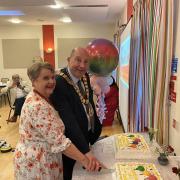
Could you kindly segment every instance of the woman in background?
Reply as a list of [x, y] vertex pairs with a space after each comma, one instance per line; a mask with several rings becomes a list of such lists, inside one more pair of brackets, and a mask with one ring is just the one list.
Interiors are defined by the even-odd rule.
[[110, 88], [110, 90], [105, 95], [105, 99], [104, 99], [106, 106], [107, 110], [106, 108], [105, 118], [106, 117], [103, 121], [103, 126], [112, 126], [114, 119], [115, 113], [118, 108], [119, 102], [119, 89], [117, 85], [113, 76], [109, 76], [108, 78], [107, 76], [107, 81]]
[[19, 129], [20, 138], [15, 151], [14, 163], [15, 175], [15, 179], [22, 180], [36, 179], [41, 180], [58, 180], [62, 179], [62, 172], [63, 172], [61, 164], [61, 153], [80, 162], [87, 170], [92, 171], [98, 170], [100, 168], [100, 164], [98, 160], [94, 159], [93, 162], [91, 161], [74, 146], [69, 139], [64, 136], [64, 125], [62, 121], [51, 104], [49, 100], [49, 96], [53, 91], [55, 87], [54, 69], [51, 65], [47, 63], [40, 62], [32, 65], [28, 70], [28, 75], [32, 83], [33, 91], [29, 93], [26, 99], [22, 109], [20, 122]]

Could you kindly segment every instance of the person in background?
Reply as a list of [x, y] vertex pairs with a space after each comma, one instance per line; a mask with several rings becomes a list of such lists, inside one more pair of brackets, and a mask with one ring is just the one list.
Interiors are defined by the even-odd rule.
[[89, 159], [76, 148], [71, 141], [71, 140], [64, 135], [64, 125], [58, 114], [56, 112], [49, 99], [50, 94], [53, 92], [56, 83], [54, 69], [49, 63], [39, 62], [32, 65], [28, 70], [28, 75], [32, 83], [33, 89], [27, 96], [24, 104], [22, 109], [19, 128], [19, 141], [16, 147], [14, 155], [14, 161], [15, 179], [20, 180], [30, 180], [34, 179], [43, 180], [61, 180], [62, 176], [63, 170], [61, 162], [61, 157], [62, 153], [71, 158], [78, 161], [89, 171], [95, 171], [99, 169], [100, 164], [96, 159], [95, 163], [90, 159]]
[[[80, 47], [72, 50], [70, 57], [68, 59], [68, 66], [60, 71], [59, 75], [57, 75], [56, 80], [56, 86], [54, 91], [51, 97], [52, 102], [59, 114], [63, 121], [65, 125], [65, 135], [76, 145], [78, 149], [90, 159], [95, 164], [97, 163], [97, 159], [94, 156], [90, 149], [89, 144], [94, 144], [100, 135], [102, 127], [96, 113], [95, 106], [93, 100], [93, 92], [90, 86], [90, 81], [89, 76], [87, 73], [89, 56], [85, 48]], [[75, 160], [70, 158], [65, 155], [63, 155], [64, 180], [68, 180], [72, 179], [72, 174], [73, 168], [75, 164]]]
[[25, 100], [25, 98], [27, 94], [30, 90], [29, 85], [28, 87], [27, 82], [21, 80], [19, 75], [18, 74], [14, 74], [13, 76], [12, 74], [12, 81], [8, 81], [6, 87], [2, 88], [1, 92], [3, 92], [4, 93], [9, 91], [10, 99], [11, 102], [10, 103], [15, 106], [14, 114], [11, 118], [6, 121], [10, 122], [15, 122], [17, 121], [17, 117], [21, 114], [21, 110]]
[[119, 102], [119, 89], [117, 85], [113, 76], [109, 76], [108, 78], [107, 76], [107, 82], [110, 88], [110, 89], [105, 95], [104, 101], [106, 105], [105, 119], [103, 121], [103, 126], [112, 126], [114, 119], [115, 113], [118, 108]]

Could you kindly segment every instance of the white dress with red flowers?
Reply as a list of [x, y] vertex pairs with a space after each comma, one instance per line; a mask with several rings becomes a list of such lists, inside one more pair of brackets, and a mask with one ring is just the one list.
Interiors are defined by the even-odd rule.
[[22, 109], [20, 122], [19, 129], [20, 139], [17, 145], [15, 152], [14, 161], [15, 179], [20, 180], [58, 180], [62, 179], [62, 175], [61, 152], [63, 151], [71, 144], [70, 140], [64, 136], [64, 125], [62, 121], [53, 107], [43, 98], [35, 92], [30, 92], [27, 97]]

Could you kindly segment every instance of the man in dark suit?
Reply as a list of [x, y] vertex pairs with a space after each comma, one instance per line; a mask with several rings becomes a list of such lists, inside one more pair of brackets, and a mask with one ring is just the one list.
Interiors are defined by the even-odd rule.
[[[95, 110], [95, 106], [93, 100], [93, 92], [90, 86], [90, 80], [87, 71], [89, 63], [88, 64], [89, 57], [87, 51], [83, 48], [74, 48], [68, 60], [68, 64], [67, 68], [62, 69], [59, 74], [56, 78], [56, 87], [51, 97], [52, 102], [56, 110], [57, 110], [65, 125], [65, 135], [75, 144], [78, 149], [88, 157], [91, 163], [98, 163], [97, 159], [93, 155], [90, 150], [89, 144], [94, 144], [100, 135], [102, 127], [98, 118]], [[72, 180], [72, 173], [74, 165], [75, 165], [75, 161], [71, 159], [64, 155], [63, 156], [63, 160], [64, 180]]]

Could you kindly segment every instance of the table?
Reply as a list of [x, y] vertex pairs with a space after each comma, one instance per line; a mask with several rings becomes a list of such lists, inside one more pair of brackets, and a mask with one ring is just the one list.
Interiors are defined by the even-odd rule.
[[5, 87], [6, 87], [6, 83], [4, 83], [0, 82], [0, 92], [1, 94], [1, 89]]
[[[150, 152], [152, 153], [152, 159], [132, 160], [123, 159], [125, 160], [116, 160], [113, 146], [114, 140], [114, 136], [110, 136], [110, 137], [103, 139], [97, 142], [92, 146], [92, 150], [94, 154], [106, 167], [111, 168], [112, 168], [115, 162], [133, 162], [133, 161], [137, 162], [141, 162], [154, 163], [159, 171], [163, 179], [164, 180], [179, 180], [177, 175], [173, 173], [172, 172], [172, 168], [173, 166], [177, 166], [177, 159], [180, 163], [180, 156], [169, 156], [169, 164], [165, 166], [160, 165], [157, 160], [157, 154], [156, 156], [154, 152]], [[88, 171], [82, 169], [82, 166], [78, 163], [76, 163], [73, 174], [73, 180], [112, 180], [112, 173], [104, 173], [104, 174], [101, 172], [86, 172]], [[156, 142], [154, 145], [156, 146]]]
[[6, 83], [4, 83], [0, 82], [0, 88], [6, 87]]

